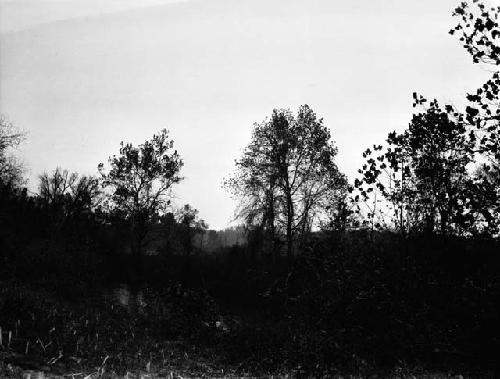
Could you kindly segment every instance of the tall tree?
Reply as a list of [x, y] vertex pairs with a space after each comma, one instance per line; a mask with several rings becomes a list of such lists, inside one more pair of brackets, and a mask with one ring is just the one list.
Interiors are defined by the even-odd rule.
[[474, 181], [471, 186], [471, 197], [470, 201], [475, 207], [476, 213], [486, 225], [490, 233], [500, 233], [500, 74], [499, 70], [500, 60], [500, 29], [499, 25], [500, 13], [500, 6], [486, 6], [487, 2], [477, 0], [468, 3], [463, 1], [452, 13], [458, 20], [457, 25], [449, 33], [458, 36], [459, 40], [471, 56], [474, 63], [482, 65], [493, 73], [490, 79], [473, 93], [467, 95], [466, 119], [469, 124], [469, 134], [476, 147], [478, 167], [474, 175]]
[[135, 256], [140, 256], [144, 242], [151, 225], [152, 218], [170, 202], [169, 196], [172, 185], [181, 181], [182, 178], [179, 173], [183, 163], [177, 151], [173, 149], [174, 142], [169, 137], [168, 131], [163, 129], [158, 135], [154, 135], [152, 139], [136, 147], [129, 143], [121, 143], [119, 153], [109, 158], [110, 169], [107, 173], [102, 162], [98, 167], [102, 177], [103, 185], [111, 191], [110, 208], [127, 221], [131, 232], [131, 250]]
[[[409, 128], [402, 134], [391, 133], [387, 141], [389, 146], [384, 154], [374, 157], [375, 151], [368, 150], [363, 154], [368, 160], [361, 171], [362, 179], [355, 182], [360, 191], [359, 198], [370, 204], [375, 204], [368, 211], [369, 220], [373, 223], [383, 207], [389, 205], [394, 213], [393, 222], [400, 231], [423, 228], [430, 230], [438, 230], [442, 233], [453, 232], [471, 233], [484, 232], [491, 234], [500, 233], [500, 104], [499, 100], [500, 76], [498, 69], [500, 62], [500, 29], [498, 24], [500, 7], [487, 7], [483, 1], [475, 0], [471, 2], [462, 2], [452, 13], [459, 21], [449, 34], [458, 35], [460, 41], [472, 57], [474, 63], [482, 64], [493, 71], [491, 78], [473, 93], [467, 95], [468, 104], [463, 113], [450, 105], [442, 107], [435, 101], [431, 102], [429, 108], [425, 109], [426, 99], [414, 93], [414, 106], [424, 107], [424, 111], [414, 116]], [[383, 205], [375, 199], [378, 193], [386, 201]]]
[[337, 191], [341, 191], [347, 185], [345, 176], [340, 173], [334, 161], [337, 151], [332, 141], [329, 129], [323, 125], [323, 120], [318, 118], [309, 106], [302, 105], [295, 116], [287, 109], [274, 109], [270, 119], [254, 125], [252, 139], [240, 159], [236, 161], [236, 172], [226, 183], [235, 196], [240, 199], [239, 217], [244, 218], [247, 224], [259, 226], [269, 233], [275, 253], [278, 253], [278, 243], [281, 235], [285, 235], [288, 259], [293, 256], [293, 247], [298, 238], [306, 235], [325, 215], [324, 210]]
[[14, 125], [4, 115], [0, 115], [0, 185], [3, 187], [14, 187], [19, 186], [22, 182], [23, 166], [9, 150], [17, 147], [25, 138], [25, 134], [16, 129]]
[[[367, 203], [379, 193], [384, 202], [379, 201], [378, 210], [387, 209], [392, 213], [391, 224], [397, 229], [405, 233], [415, 230], [439, 231], [442, 235], [451, 232], [461, 232], [467, 217], [470, 213], [468, 206], [469, 187], [471, 180], [466, 167], [474, 160], [474, 147], [467, 134], [464, 116], [449, 109], [442, 109], [435, 99], [423, 112], [415, 114], [407, 130], [399, 134], [395, 132], [390, 133], [387, 139], [388, 147], [384, 150], [382, 146], [374, 146], [373, 150], [367, 149], [363, 155], [367, 160], [360, 172], [362, 180], [356, 179], [355, 184], [362, 198]], [[428, 101], [414, 94], [415, 105], [423, 105]], [[374, 209], [370, 209], [369, 219], [372, 223], [376, 215]]]
[[480, 63], [493, 72], [491, 78], [473, 93], [467, 95], [468, 105], [466, 109], [467, 120], [471, 127], [471, 133], [474, 137], [478, 147], [478, 151], [485, 157], [489, 166], [496, 171], [500, 171], [500, 74], [499, 70], [500, 62], [500, 29], [499, 25], [500, 11], [500, 6], [494, 7], [487, 7], [483, 1], [477, 0], [470, 4], [463, 2], [454, 10], [453, 15], [459, 19], [458, 24], [451, 30], [450, 34], [459, 36], [459, 40], [472, 57], [474, 63]]

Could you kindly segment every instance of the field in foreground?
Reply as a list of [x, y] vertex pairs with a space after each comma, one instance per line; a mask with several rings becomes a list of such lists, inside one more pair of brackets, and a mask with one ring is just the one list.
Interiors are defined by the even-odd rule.
[[297, 346], [285, 346], [279, 339], [280, 326], [271, 320], [258, 319], [254, 316], [222, 314], [221, 309], [208, 294], [173, 285], [161, 290], [142, 289], [139, 296], [128, 293], [127, 304], [95, 292], [75, 301], [62, 299], [50, 291], [3, 282], [0, 294], [0, 325], [1, 329], [0, 352], [0, 377], [11, 378], [155, 378], [228, 377], [271, 377], [406, 378], [494, 378], [490, 371], [467, 366], [450, 369], [433, 370], [414, 363], [410, 364], [399, 362], [389, 368], [376, 367], [352, 353], [349, 360], [341, 351], [337, 352], [340, 365], [336, 367], [323, 365], [319, 360], [314, 369], [302, 366], [300, 358], [305, 352], [292, 351]]

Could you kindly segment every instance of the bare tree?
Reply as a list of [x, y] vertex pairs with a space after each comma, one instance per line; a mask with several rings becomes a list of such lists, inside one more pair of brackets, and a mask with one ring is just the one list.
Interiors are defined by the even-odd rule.
[[72, 174], [67, 170], [58, 167], [50, 173], [45, 172], [39, 176], [39, 196], [43, 205], [46, 209], [50, 218], [51, 236], [51, 240], [57, 238], [70, 219], [75, 219], [86, 214], [90, 214], [99, 205], [102, 200], [98, 179], [91, 176], [81, 176], [74, 172]]
[[23, 167], [21, 163], [9, 150], [18, 146], [25, 138], [25, 134], [19, 131], [4, 115], [0, 115], [0, 183], [4, 186], [16, 187], [22, 183]]

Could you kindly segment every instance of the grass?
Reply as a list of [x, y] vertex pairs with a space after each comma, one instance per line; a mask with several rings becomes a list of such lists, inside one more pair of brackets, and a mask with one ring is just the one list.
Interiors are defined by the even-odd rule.
[[[0, 349], [0, 378], [73, 378], [77, 379], [112, 378], [133, 378], [254, 377], [310, 377], [312, 372], [293, 362], [293, 356], [283, 350], [279, 340], [279, 331], [273, 330], [272, 321], [267, 325], [260, 320], [257, 325], [244, 324], [229, 330], [222, 325], [219, 306], [203, 291], [188, 290], [175, 284], [160, 291], [146, 291], [144, 295], [147, 306], [133, 311], [91, 295], [75, 301], [64, 301], [50, 291], [3, 282], [0, 292], [0, 325], [2, 329]], [[382, 370], [362, 362], [358, 358], [352, 357], [352, 369], [317, 368], [314, 377], [351, 378], [494, 378], [488, 371], [435, 372], [401, 363], [387, 370]], [[275, 332], [277, 340], [272, 340]], [[310, 343], [315, 341], [312, 335]]]
[[[115, 375], [126, 375], [127, 371], [157, 373], [162, 377], [173, 372], [197, 376], [202, 373], [222, 376], [220, 360], [211, 349], [200, 347], [194, 342], [203, 339], [217, 338], [217, 329], [210, 326], [216, 322], [210, 319], [211, 314], [196, 306], [201, 300], [189, 291], [177, 292], [177, 288], [155, 299], [150, 299], [148, 308], [134, 315], [122, 307], [105, 302], [96, 302], [91, 299], [83, 299], [76, 303], [60, 301], [45, 293], [12, 286], [3, 286], [0, 298], [2, 341], [1, 351], [4, 371], [8, 365], [60, 375], [72, 373], [76, 377], [77, 373], [102, 377], [111, 377]], [[197, 330], [189, 329], [189, 323]]]

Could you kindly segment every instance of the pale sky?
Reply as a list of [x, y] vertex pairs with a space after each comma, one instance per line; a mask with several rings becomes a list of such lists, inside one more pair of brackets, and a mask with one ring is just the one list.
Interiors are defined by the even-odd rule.
[[0, 112], [29, 134], [20, 152], [28, 168], [31, 188], [36, 188], [37, 176], [58, 166], [85, 174], [96, 174], [98, 164], [117, 152], [121, 140], [138, 145], [166, 126], [184, 160], [184, 182], [174, 189], [177, 204], [191, 203], [212, 228], [223, 228], [232, 221], [235, 204], [221, 187], [223, 179], [232, 172], [234, 161], [249, 141], [252, 125], [270, 115], [273, 108], [286, 107], [295, 111], [300, 104], [309, 104], [331, 130], [339, 150], [338, 165], [352, 179], [362, 163], [361, 153], [366, 147], [383, 142], [388, 132], [405, 128], [412, 117], [412, 92], [460, 105], [465, 93], [480, 86], [491, 73], [474, 64], [456, 39], [446, 33], [454, 23], [451, 13], [459, 0], [136, 0], [0, 0]]

